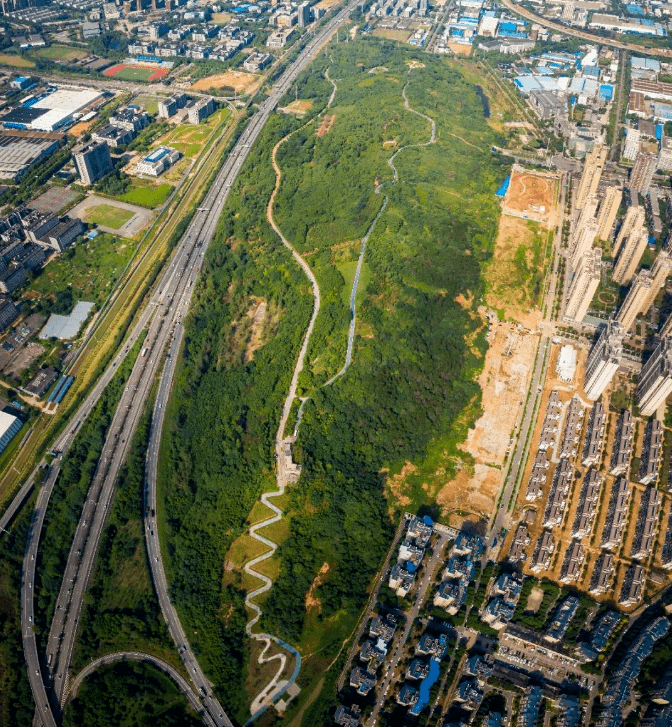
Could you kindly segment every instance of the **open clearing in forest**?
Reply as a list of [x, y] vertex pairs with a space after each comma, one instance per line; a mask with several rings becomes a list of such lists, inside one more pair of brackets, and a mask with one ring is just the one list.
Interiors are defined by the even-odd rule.
[[321, 137], [327, 134], [332, 128], [336, 118], [336, 114], [330, 115], [327, 114], [323, 117], [319, 127], [316, 132], [318, 137]]

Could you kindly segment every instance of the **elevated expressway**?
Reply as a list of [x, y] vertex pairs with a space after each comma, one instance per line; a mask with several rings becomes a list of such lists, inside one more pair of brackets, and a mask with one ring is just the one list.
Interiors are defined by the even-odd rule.
[[[156, 418], [148, 452], [148, 469], [145, 516], [145, 531], [153, 580], [168, 627], [205, 710], [204, 720], [219, 727], [227, 727], [232, 724], [214, 695], [189, 645], [175, 610], [170, 602], [156, 526], [156, 459], [163, 415], [172, 383], [176, 360], [184, 332], [182, 320], [188, 309], [195, 280], [231, 187], [271, 113], [318, 50], [347, 18], [359, 1], [352, 0], [310, 39], [293, 64], [285, 71], [249, 122], [221, 169], [178, 246], [144, 312], [124, 345], [73, 418], [74, 422], [55, 442], [53, 450], [58, 453], [39, 494], [29, 530], [24, 558], [21, 592], [21, 624], [25, 656], [36, 708], [34, 725], [53, 727], [67, 696], [70, 665], [82, 604], [119, 471], [124, 461], [152, 384], [166, 360], [155, 407]], [[54, 617], [47, 641], [45, 663], [40, 662], [34, 630], [34, 592], [35, 569], [40, 536], [49, 499], [60, 470], [61, 457], [69, 448], [83, 419], [89, 414], [131, 347], [145, 329], [144, 354], [137, 357], [111, 424], [91, 487], [87, 496], [69, 555]], [[27, 494], [30, 480], [22, 489], [1, 521], [7, 524]]]

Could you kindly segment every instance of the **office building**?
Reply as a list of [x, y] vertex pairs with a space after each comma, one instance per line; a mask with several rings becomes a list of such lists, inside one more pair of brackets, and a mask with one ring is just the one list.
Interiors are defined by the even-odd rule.
[[612, 277], [614, 282], [624, 285], [630, 284], [639, 265], [642, 256], [647, 247], [648, 241], [648, 230], [645, 228], [626, 237], [615, 262]]
[[628, 186], [633, 197], [638, 194], [646, 195], [648, 191], [658, 163], [658, 155], [654, 153], [640, 151], [637, 155], [629, 177]]
[[303, 28], [310, 24], [311, 20], [311, 7], [309, 2], [302, 2], [298, 8], [298, 26]]
[[[570, 266], [572, 270], [576, 269], [582, 257], [590, 251], [597, 236], [598, 226], [597, 222], [592, 216], [580, 227], [577, 226], [576, 234], [570, 252]], [[588, 204], [584, 207], [584, 211], [588, 208]]]
[[177, 94], [164, 100], [159, 101], [158, 106], [158, 114], [159, 118], [169, 118], [175, 115], [179, 109], [184, 108], [187, 102], [187, 97], [183, 94]]
[[596, 143], [591, 152], [586, 155], [583, 171], [575, 199], [575, 206], [579, 209], [583, 208], [587, 201], [589, 196], [596, 193], [606, 159], [607, 153], [607, 148], [602, 143]]
[[637, 389], [637, 402], [642, 416], [652, 416], [664, 402], [672, 391], [672, 336], [665, 336], [642, 368]]
[[21, 420], [14, 416], [8, 413], [0, 411], [0, 453], [4, 451], [7, 446], [18, 432], [21, 428], [23, 424]]
[[568, 299], [564, 316], [569, 319], [581, 324], [587, 313], [600, 281], [601, 271], [601, 249], [593, 248], [580, 259], [573, 279], [569, 288]]
[[634, 161], [639, 153], [641, 138], [641, 132], [637, 129], [631, 127], [627, 129], [627, 131], [622, 156], [622, 158], [630, 161]]
[[214, 99], [210, 97], [199, 99], [188, 111], [188, 119], [191, 124], [198, 124], [213, 113], [217, 107]]
[[100, 179], [113, 169], [113, 166], [108, 146], [105, 142], [93, 141], [82, 146], [76, 147], [73, 151], [73, 159], [79, 176], [82, 183], [86, 185], [91, 185]]
[[628, 208], [616, 238], [612, 252], [614, 257], [617, 257], [626, 238], [632, 234], [643, 229], [645, 221], [645, 211], [643, 207], [638, 205], [633, 205]]
[[665, 285], [669, 276], [672, 272], [672, 256], [665, 250], [661, 250], [658, 254], [651, 269], [652, 277], [652, 286], [645, 304], [642, 311], [648, 311], [653, 304], [659, 292]]
[[610, 186], [607, 189], [601, 203], [597, 217], [598, 228], [597, 237], [602, 240], [609, 240], [622, 199], [622, 190], [616, 186]]
[[584, 389], [588, 399], [595, 401], [600, 397], [613, 378], [620, 365], [621, 358], [623, 351], [622, 345], [624, 333], [623, 327], [617, 321], [610, 319], [592, 348], [587, 360], [584, 384]]
[[637, 316], [644, 310], [644, 306], [650, 294], [653, 280], [651, 272], [647, 270], [642, 270], [635, 276], [627, 295], [617, 314], [616, 319], [622, 326], [625, 333], [629, 331], [634, 323]]

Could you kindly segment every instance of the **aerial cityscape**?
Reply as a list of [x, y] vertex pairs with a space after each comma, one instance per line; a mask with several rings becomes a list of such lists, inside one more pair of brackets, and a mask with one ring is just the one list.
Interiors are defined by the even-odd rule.
[[327, 727], [672, 727], [672, 4], [656, 0], [267, 0], [0, 0], [0, 727], [188, 727]]

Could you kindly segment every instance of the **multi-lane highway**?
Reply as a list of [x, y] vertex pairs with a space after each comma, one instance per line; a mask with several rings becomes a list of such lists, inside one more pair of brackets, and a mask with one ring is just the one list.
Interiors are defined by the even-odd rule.
[[[209, 715], [207, 721], [220, 727], [232, 724], [214, 696], [189, 646], [176, 613], [169, 599], [156, 526], [156, 460], [163, 416], [173, 377], [176, 359], [183, 333], [181, 322], [188, 309], [194, 282], [229, 192], [251, 148], [278, 102], [309, 63], [314, 54], [347, 18], [358, 0], [352, 0], [309, 41], [297, 59], [280, 78], [248, 124], [220, 171], [166, 269], [149, 304], [125, 344], [73, 419], [74, 423], [56, 442], [53, 449], [59, 453], [40, 492], [28, 535], [22, 584], [22, 629], [27, 665], [36, 706], [35, 724], [51, 727], [57, 723], [54, 714], [67, 693], [68, 674], [82, 604], [118, 473], [126, 457], [131, 440], [154, 379], [168, 355], [155, 407], [156, 418], [148, 453], [147, 507], [145, 514], [145, 528], [153, 577], [163, 612], [182, 659]], [[47, 504], [60, 469], [60, 456], [69, 448], [82, 420], [88, 415], [130, 348], [146, 328], [147, 332], [143, 345], [143, 353], [137, 357], [109, 430], [92, 484], [83, 509], [69, 555], [47, 644], [45, 686], [33, 628], [34, 618], [33, 589], [37, 551]], [[53, 696], [53, 703], [49, 702], [47, 688]]]

